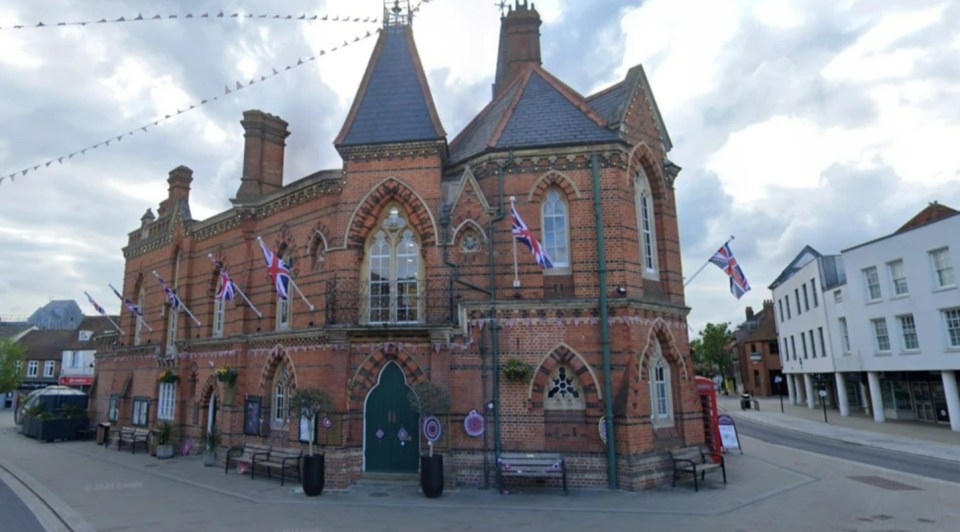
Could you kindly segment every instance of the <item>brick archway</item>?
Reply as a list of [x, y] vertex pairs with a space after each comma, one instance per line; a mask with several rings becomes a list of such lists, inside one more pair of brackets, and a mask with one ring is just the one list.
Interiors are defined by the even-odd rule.
[[412, 386], [426, 379], [426, 375], [416, 361], [408, 352], [400, 350], [398, 346], [392, 345], [387, 346], [373, 353], [359, 366], [350, 382], [350, 390], [348, 399], [350, 412], [363, 412], [365, 400], [370, 391], [377, 383], [380, 370], [391, 361], [397, 363], [403, 372], [408, 386]]
[[635, 366], [639, 371], [638, 380], [648, 380], [649, 362], [654, 340], [660, 343], [662, 357], [670, 364], [671, 368], [679, 368], [681, 381], [690, 381], [690, 376], [685, 357], [678, 352], [675, 340], [666, 323], [662, 318], [657, 318], [647, 337], [647, 341], [638, 356]]
[[282, 365], [286, 365], [289, 369], [290, 380], [289, 385], [291, 393], [297, 389], [297, 378], [295, 365], [283, 346], [277, 345], [271, 350], [269, 355], [262, 368], [259, 383], [259, 388], [263, 390], [270, 385], [277, 371]]
[[346, 242], [346, 247], [363, 250], [366, 240], [383, 211], [392, 200], [398, 202], [404, 206], [406, 216], [410, 225], [417, 233], [422, 249], [435, 245], [437, 232], [429, 210], [422, 198], [406, 184], [394, 178], [388, 178], [373, 189], [356, 208], [348, 225], [348, 230]]
[[570, 368], [576, 376], [578, 381], [585, 396], [584, 400], [587, 413], [591, 414], [602, 415], [601, 406], [602, 395], [595, 377], [589, 365], [581, 356], [566, 345], [562, 344], [553, 349], [541, 362], [535, 371], [528, 393], [528, 398], [533, 409], [542, 412], [544, 408], [544, 394], [553, 371], [560, 365], [564, 365]]
[[535, 182], [528, 195], [528, 202], [541, 202], [548, 188], [556, 188], [562, 191], [568, 201], [575, 199], [580, 199], [582, 195], [573, 182], [564, 174], [555, 170], [547, 173], [542, 176]]

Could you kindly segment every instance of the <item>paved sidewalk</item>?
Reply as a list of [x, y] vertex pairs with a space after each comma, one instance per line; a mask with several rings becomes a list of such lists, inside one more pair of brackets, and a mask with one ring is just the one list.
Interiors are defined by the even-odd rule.
[[960, 462], [960, 432], [951, 431], [948, 425], [890, 420], [883, 423], [876, 423], [873, 418], [861, 413], [854, 413], [850, 416], [840, 416], [839, 411], [827, 408], [827, 422], [824, 422], [823, 409], [810, 409], [805, 405], [790, 405], [785, 396], [782, 414], [778, 397], [758, 398], [760, 410], [741, 410], [739, 398], [720, 396], [718, 406], [736, 419], [741, 418], [789, 430], [799, 431], [832, 439], [896, 451]]

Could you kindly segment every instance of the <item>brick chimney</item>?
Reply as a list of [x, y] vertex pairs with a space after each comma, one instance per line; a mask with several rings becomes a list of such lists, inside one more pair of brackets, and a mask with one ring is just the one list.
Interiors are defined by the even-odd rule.
[[533, 4], [528, 5], [526, 0], [517, 0], [515, 5], [505, 16], [501, 17], [501, 27], [497, 66], [493, 88], [494, 98], [507, 86], [514, 76], [524, 65], [532, 63], [537, 65], [541, 65], [540, 35], [539, 31], [542, 21]]
[[746, 316], [746, 320], [749, 321], [753, 319], [755, 314], [754, 315], [754, 311], [751, 306], [747, 306], [745, 312]]
[[162, 217], [168, 214], [172, 208], [180, 199], [189, 202], [190, 185], [192, 181], [192, 169], [182, 165], [179, 165], [168, 173], [168, 198], [160, 203], [158, 207], [158, 216]]
[[283, 186], [283, 174], [285, 139], [289, 136], [288, 123], [280, 118], [258, 110], [244, 111], [241, 123], [245, 132], [245, 142], [242, 179], [236, 198], [238, 200], [254, 199], [277, 190]]

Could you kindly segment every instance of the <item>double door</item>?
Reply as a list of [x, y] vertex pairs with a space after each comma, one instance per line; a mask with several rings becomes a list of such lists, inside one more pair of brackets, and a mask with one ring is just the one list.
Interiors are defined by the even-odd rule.
[[410, 406], [407, 396], [410, 389], [406, 384], [402, 370], [394, 363], [389, 363], [382, 370], [378, 384], [369, 393], [366, 404], [365, 421], [365, 470], [375, 472], [406, 473], [417, 472], [419, 464], [419, 414]]

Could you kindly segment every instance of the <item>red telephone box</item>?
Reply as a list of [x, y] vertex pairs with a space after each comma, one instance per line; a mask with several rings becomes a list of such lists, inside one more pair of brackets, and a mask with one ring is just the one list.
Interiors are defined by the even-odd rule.
[[700, 398], [703, 413], [705, 442], [711, 450], [717, 453], [722, 452], [722, 448], [719, 429], [718, 418], [718, 414], [717, 395], [714, 382], [710, 379], [698, 375], [695, 379], [696, 390]]

